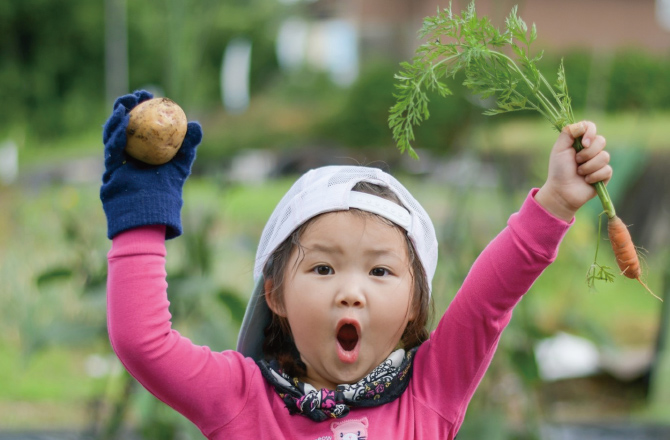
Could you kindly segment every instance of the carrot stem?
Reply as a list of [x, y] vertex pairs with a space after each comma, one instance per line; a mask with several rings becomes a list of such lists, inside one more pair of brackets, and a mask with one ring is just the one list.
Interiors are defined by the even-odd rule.
[[[593, 184], [605, 212], [610, 219], [616, 217], [616, 212], [613, 203], [604, 183], [601, 181]], [[578, 152], [584, 148], [581, 141], [582, 137], [578, 137], [573, 144], [573, 148]]]

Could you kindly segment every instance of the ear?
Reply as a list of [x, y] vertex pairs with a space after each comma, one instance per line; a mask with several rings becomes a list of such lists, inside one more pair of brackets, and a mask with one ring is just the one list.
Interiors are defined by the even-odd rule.
[[412, 309], [411, 308], [408, 319], [408, 324], [414, 321], [416, 318], [418, 314], [418, 313], [416, 310]]
[[274, 288], [274, 284], [272, 279], [264, 280], [264, 289], [266, 302], [270, 310], [275, 314], [281, 317], [286, 317], [286, 314], [284, 310], [284, 306], [282, 302], [278, 300], [275, 294]]
[[415, 307], [415, 302], [419, 299], [415, 298], [416, 293], [414, 292], [413, 292], [409, 302], [408, 309], [408, 322], [412, 322], [416, 319], [419, 312], [418, 311], [418, 307]]

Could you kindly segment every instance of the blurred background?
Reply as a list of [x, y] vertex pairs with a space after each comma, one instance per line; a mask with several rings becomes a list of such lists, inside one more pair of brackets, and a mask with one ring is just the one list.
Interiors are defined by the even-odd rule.
[[[436, 317], [446, 308], [476, 256], [505, 224], [532, 187], [543, 183], [549, 150], [557, 135], [542, 118], [523, 113], [492, 117], [481, 116], [485, 108], [453, 79], [453, 96], [431, 100], [431, 118], [417, 130], [418, 162], [398, 153], [387, 125], [399, 63], [412, 58], [423, 18], [448, 5], [444, 0], [147, 0], [143, 1], [3, 0], [0, 9], [0, 438], [201, 439], [197, 430], [138, 386], [122, 369], [108, 345], [105, 317], [106, 223], [97, 194], [103, 169], [101, 131], [115, 97], [141, 88], [176, 100], [190, 119], [200, 121], [206, 134], [185, 191], [184, 236], [168, 243], [169, 290], [175, 327], [196, 342], [220, 350], [233, 348], [250, 289], [256, 243], [268, 215], [299, 173], [323, 164], [360, 164], [382, 167], [402, 179], [430, 213], [438, 231], [442, 255], [434, 284]], [[654, 299], [636, 282], [617, 276], [616, 281], [589, 289], [584, 280], [600, 239], [599, 263], [615, 267], [606, 239], [598, 236], [598, 200], [581, 210], [557, 257], [517, 309], [491, 367], [472, 402], [458, 439], [670, 439], [670, 303]], [[537, 24], [541, 71], [553, 80], [562, 57], [577, 118], [591, 118], [607, 138], [615, 174], [609, 189], [620, 217], [631, 226], [632, 237], [645, 255], [645, 281], [658, 296], [670, 296], [670, 0], [546, 0], [506, 1], [476, 0], [478, 13], [488, 15], [499, 28], [515, 3], [523, 20]], [[468, 1], [452, 1], [455, 11], [466, 9]]]

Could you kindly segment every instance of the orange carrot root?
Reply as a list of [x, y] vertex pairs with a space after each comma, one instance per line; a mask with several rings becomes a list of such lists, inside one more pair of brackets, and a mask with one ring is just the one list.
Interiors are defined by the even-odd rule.
[[619, 217], [615, 216], [608, 219], [608, 233], [612, 248], [614, 252], [617, 264], [623, 275], [631, 279], [635, 279], [654, 297], [662, 301], [663, 300], [652, 292], [641, 279], [641, 268], [636, 248], [626, 225], [622, 221]]
[[631, 279], [638, 279], [641, 274], [640, 265], [636, 249], [632, 241], [631, 236], [626, 225], [622, 221], [619, 217], [615, 216], [608, 219], [608, 233], [610, 241], [618, 266], [622, 272], [622, 274]]

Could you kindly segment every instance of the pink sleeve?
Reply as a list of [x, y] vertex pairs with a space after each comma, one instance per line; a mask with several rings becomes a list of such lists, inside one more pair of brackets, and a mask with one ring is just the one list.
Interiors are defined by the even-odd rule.
[[514, 307], [542, 272], [556, 257], [560, 242], [571, 225], [549, 214], [533, 199], [537, 190], [532, 190], [519, 212], [511, 216], [505, 229], [487, 246], [474, 263], [461, 288], [448, 308], [430, 339], [418, 351], [412, 380], [416, 396], [453, 424], [457, 431], [463, 420], [467, 406], [490, 363], [498, 344], [501, 333], [509, 322]]
[[171, 328], [165, 266], [164, 226], [147, 226], [125, 232], [115, 237], [108, 255], [108, 328], [111, 344], [125, 367], [147, 390], [194, 422], [204, 433], [211, 432], [235, 417], [245, 403], [251, 376], [257, 370], [246, 365], [251, 361], [234, 352], [213, 353], [208, 347], [197, 346]]

